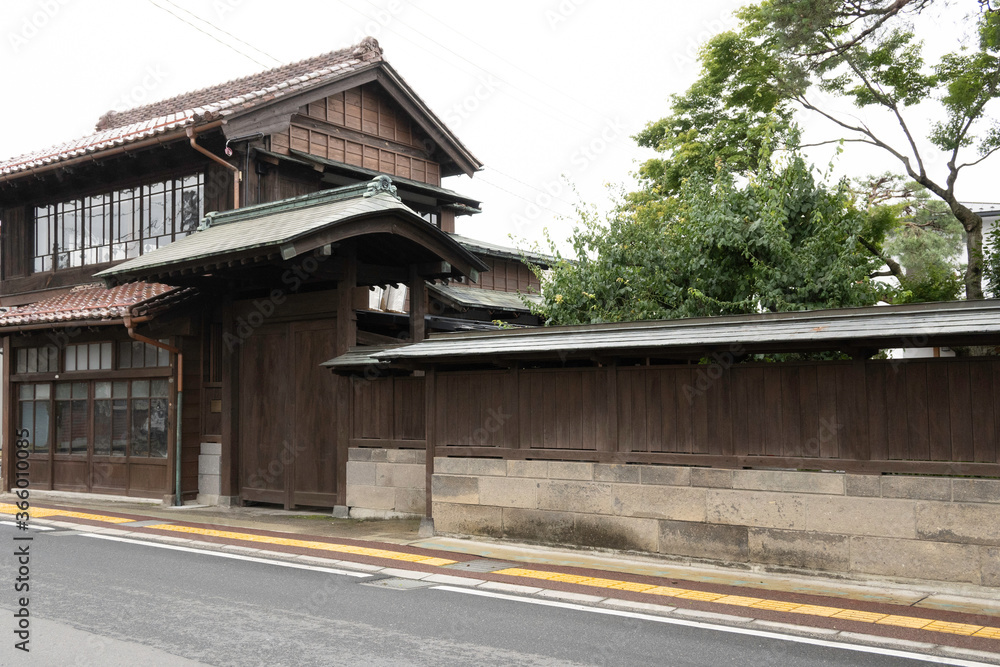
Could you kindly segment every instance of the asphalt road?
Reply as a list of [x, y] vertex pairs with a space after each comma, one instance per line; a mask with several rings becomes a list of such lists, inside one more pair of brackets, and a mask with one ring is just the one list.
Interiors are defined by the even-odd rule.
[[766, 665], [915, 667], [923, 661], [681, 625], [475, 595], [434, 587], [394, 589], [363, 578], [93, 538], [74, 531], [30, 532], [30, 654], [15, 650], [16, 569], [15, 538], [26, 534], [0, 525], [0, 665], [100, 666], [289, 665], [581, 665], [762, 666]]

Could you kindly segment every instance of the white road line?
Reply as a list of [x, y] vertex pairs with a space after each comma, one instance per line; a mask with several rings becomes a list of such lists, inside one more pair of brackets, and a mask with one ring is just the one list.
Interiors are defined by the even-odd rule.
[[[54, 530], [54, 528], [45, 526], [35, 525], [33, 523], [29, 525], [29, 529], [34, 530], [45, 531]], [[0, 525], [5, 525], [9, 526], [18, 527], [18, 523], [11, 521], [0, 521]]]
[[885, 648], [864, 646], [737, 627], [725, 626], [627, 611], [587, 606], [571, 603], [509, 595], [480, 589], [463, 588], [439, 584], [432, 589], [507, 600], [525, 603], [650, 621], [659, 623], [708, 629], [718, 631], [834, 648], [918, 660], [929, 663], [965, 667], [996, 667], [990, 664], [903, 651]]
[[245, 561], [303, 570], [308, 570], [353, 577], [363, 578], [372, 576], [371, 572], [360, 572], [308, 565], [277, 560], [273, 560], [242, 555], [161, 543], [153, 541], [145, 541], [92, 533], [83, 533], [83, 537], [106, 540], [198, 554]]

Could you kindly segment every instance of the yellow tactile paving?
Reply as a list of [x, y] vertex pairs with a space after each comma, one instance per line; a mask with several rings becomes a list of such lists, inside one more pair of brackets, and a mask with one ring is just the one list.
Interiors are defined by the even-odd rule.
[[1000, 640], [1000, 628], [985, 627], [980, 630], [972, 635], [976, 637], [983, 637], [987, 638]]
[[[133, 522], [134, 519], [93, 514], [54, 509], [31, 507], [28, 511], [30, 518], [50, 518], [54, 517], [73, 518], [116, 524]], [[22, 511], [12, 504], [0, 504], [0, 514], [4, 514], [15, 515]]]
[[[507, 568], [493, 572], [501, 575], [576, 584], [593, 587], [645, 593], [736, 606], [807, 615], [811, 615], [930, 631], [1000, 640], [1000, 627], [982, 626], [898, 615], [892, 615], [816, 605], [809, 605], [734, 595], [728, 595], [626, 581], [522, 568]], [[438, 566], [456, 564], [455, 560], [366, 547], [259, 535], [168, 524], [158, 524], [146, 527], [156, 529], [195, 535], [217, 537], [255, 543], [279, 545], [358, 555]], [[116, 524], [131, 523], [132, 519], [64, 510], [32, 507], [29, 511], [31, 518], [74, 518]], [[20, 511], [15, 505], [0, 503], [0, 514], [16, 515]]]
[[713, 602], [719, 604], [826, 617], [876, 624], [889, 625], [994, 639], [1000, 639], [1000, 628], [987, 627], [898, 615], [892, 615], [817, 605], [809, 605], [782, 601], [732, 595], [725, 595], [687, 589], [647, 585], [634, 582], [577, 576], [523, 568], [508, 568], [495, 571], [494, 574], [571, 583], [601, 588], [634, 591], [685, 599]]
[[338, 544], [290, 538], [282, 538], [251, 534], [166, 524], [159, 524], [146, 527], [153, 529], [170, 531], [188, 534], [223, 538], [249, 542], [305, 548], [411, 562], [427, 565], [441, 566], [453, 564], [457, 561], [435, 557], [350, 545]]
[[889, 615], [875, 622], [878, 624], [891, 625], [916, 629], [921, 629], [933, 622], [929, 619], [924, 619], [920, 618], [894, 615]]
[[967, 636], [971, 636], [984, 629], [983, 626], [949, 622], [934, 620], [922, 629]]

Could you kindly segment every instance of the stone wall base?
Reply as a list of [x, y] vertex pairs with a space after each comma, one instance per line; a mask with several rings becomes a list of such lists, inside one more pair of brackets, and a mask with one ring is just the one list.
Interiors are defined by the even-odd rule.
[[350, 448], [348, 456], [346, 501], [350, 518], [414, 518], [424, 516], [426, 509], [426, 453], [422, 450], [371, 448]]
[[781, 471], [700, 469], [674, 466], [628, 465], [486, 459], [436, 458], [432, 484], [434, 525], [438, 534], [478, 535], [543, 543], [650, 552], [692, 560], [796, 570], [823, 571], [852, 576], [957, 582], [1000, 588], [1000, 480]]

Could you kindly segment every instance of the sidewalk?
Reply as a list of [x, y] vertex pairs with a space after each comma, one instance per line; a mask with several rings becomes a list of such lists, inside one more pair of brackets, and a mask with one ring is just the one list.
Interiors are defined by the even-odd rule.
[[[30, 525], [37, 527], [88, 531], [119, 538], [135, 539], [370, 572], [401, 588], [438, 584], [475, 587], [488, 591], [615, 608], [626, 611], [671, 616], [697, 621], [875, 645], [1000, 665], [1000, 591], [967, 585], [851, 581], [819, 576], [759, 572], [682, 563], [631, 554], [552, 548], [440, 536], [418, 538], [418, 520], [338, 520], [325, 513], [297, 512], [256, 507], [228, 508], [189, 506], [174, 508], [130, 502], [98, 502], [75, 498], [32, 502]], [[15, 511], [10, 494], [0, 497], [0, 518], [9, 523]]]

